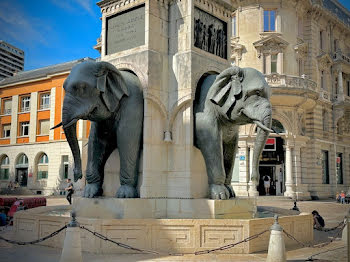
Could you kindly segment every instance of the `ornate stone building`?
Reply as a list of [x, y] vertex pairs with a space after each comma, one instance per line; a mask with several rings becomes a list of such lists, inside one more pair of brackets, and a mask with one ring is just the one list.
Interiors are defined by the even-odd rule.
[[[276, 133], [271, 134], [261, 160], [260, 173], [271, 175], [274, 194], [302, 198], [323, 198], [335, 195], [337, 191], [349, 189], [350, 181], [350, 12], [336, 0], [307, 0], [303, 1], [291, 0], [232, 0], [235, 9], [232, 15], [231, 62], [242, 67], [253, 67], [264, 73], [267, 81], [272, 88], [273, 124]], [[249, 158], [255, 135], [255, 126], [245, 126], [241, 131], [239, 165], [233, 179], [233, 184], [238, 194], [247, 196], [249, 180]], [[264, 191], [260, 186], [259, 191]]]

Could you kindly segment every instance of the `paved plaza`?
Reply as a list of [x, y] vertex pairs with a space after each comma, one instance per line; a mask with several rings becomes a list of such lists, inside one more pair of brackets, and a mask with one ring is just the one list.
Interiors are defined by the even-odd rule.
[[[218, 254], [191, 255], [171, 257], [157, 256], [141, 254], [129, 255], [100, 255], [83, 252], [83, 262], [94, 261], [157, 261], [265, 261], [268, 252], [264, 252], [246, 255]], [[59, 261], [61, 250], [37, 245], [20, 246], [9, 244], [0, 240], [0, 261], [33, 261], [37, 262], [46, 261]], [[288, 250], [287, 255], [288, 261], [306, 261], [309, 257], [313, 255], [313, 261], [347, 261], [346, 256], [347, 250], [343, 241], [338, 237], [334, 242], [327, 246], [322, 248], [301, 248], [297, 245], [292, 249]], [[298, 202], [298, 206], [301, 212], [309, 212], [316, 210], [324, 217], [326, 224], [326, 228], [330, 228], [339, 224], [347, 213], [350, 205], [343, 205], [336, 203], [332, 200], [324, 200], [322, 201], [304, 201]], [[258, 199], [258, 206], [283, 208], [288, 209], [293, 208], [293, 200], [273, 197], [262, 197]], [[326, 232], [314, 231], [314, 243], [323, 243], [331, 240], [337, 232], [336, 231]], [[67, 204], [66, 199], [61, 197], [49, 197], [47, 203], [50, 206]], [[7, 227], [0, 234], [5, 237], [12, 238], [12, 227]], [[314, 254], [321, 253], [317, 255]]]

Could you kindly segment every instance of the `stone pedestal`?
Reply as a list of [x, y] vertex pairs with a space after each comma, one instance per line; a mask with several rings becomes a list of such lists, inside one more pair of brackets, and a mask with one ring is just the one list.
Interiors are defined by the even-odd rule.
[[77, 217], [82, 217], [106, 219], [167, 219], [245, 219], [254, 218], [257, 210], [255, 198], [238, 198], [227, 200], [193, 199], [129, 199], [107, 198], [74, 198], [73, 204], [73, 208], [77, 213]]

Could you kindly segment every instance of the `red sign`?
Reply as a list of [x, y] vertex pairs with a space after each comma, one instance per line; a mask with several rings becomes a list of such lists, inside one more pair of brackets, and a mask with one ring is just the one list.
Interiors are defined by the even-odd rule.
[[29, 177], [32, 177], [34, 175], [31, 173], [29, 173]]
[[266, 142], [266, 145], [275, 145], [276, 143], [276, 138], [268, 138]]
[[341, 163], [341, 158], [339, 157], [336, 158], [336, 163], [339, 164]]

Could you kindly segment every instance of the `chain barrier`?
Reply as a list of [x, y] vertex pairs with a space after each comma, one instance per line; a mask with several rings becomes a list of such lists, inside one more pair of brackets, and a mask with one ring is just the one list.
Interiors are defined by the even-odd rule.
[[328, 232], [333, 231], [339, 228], [344, 224], [344, 220], [347, 218], [345, 217], [342, 222], [340, 222], [337, 226], [330, 228], [322, 229], [324, 228], [319, 229], [317, 228], [315, 229], [319, 231]]
[[333, 249], [325, 250], [327, 251], [322, 251], [318, 253], [314, 254], [309, 257], [308, 257], [306, 261], [314, 261], [313, 257], [321, 254], [337, 250], [341, 249], [345, 249], [347, 247], [343, 246], [342, 247], [338, 247]]
[[303, 247], [314, 248], [321, 248], [326, 246], [332, 243], [335, 239], [339, 237], [346, 225], [345, 221], [340, 223], [341, 226], [337, 226], [339, 229], [338, 233], [329, 241], [327, 242], [313, 245], [311, 244], [306, 244], [298, 240], [293, 236], [287, 232], [283, 229], [283, 233], [289, 238], [295, 241]]
[[159, 254], [171, 256], [176, 256], [193, 255], [197, 255], [208, 254], [216, 251], [220, 251], [232, 248], [233, 247], [244, 242], [248, 242], [259, 237], [270, 230], [269, 229], [261, 232], [252, 236], [246, 238], [238, 242], [220, 247], [218, 248], [211, 249], [189, 253], [183, 254], [185, 253], [167, 253], [149, 250], [136, 248], [129, 245], [118, 242], [108, 238], [97, 232], [95, 232], [83, 226], [80, 226], [80, 228], [85, 230], [89, 232], [99, 238], [105, 241], [107, 241], [115, 244], [123, 248], [145, 253], [154, 254]]
[[0, 240], [3, 240], [11, 244], [23, 245], [36, 244], [38, 243], [46, 240], [53, 237], [59, 233], [63, 230], [67, 228], [67, 225], [64, 226], [56, 231], [44, 237], [37, 240], [31, 241], [26, 241], [28, 242], [23, 241], [19, 241], [11, 240], [5, 238], [1, 236], [0, 235]]

